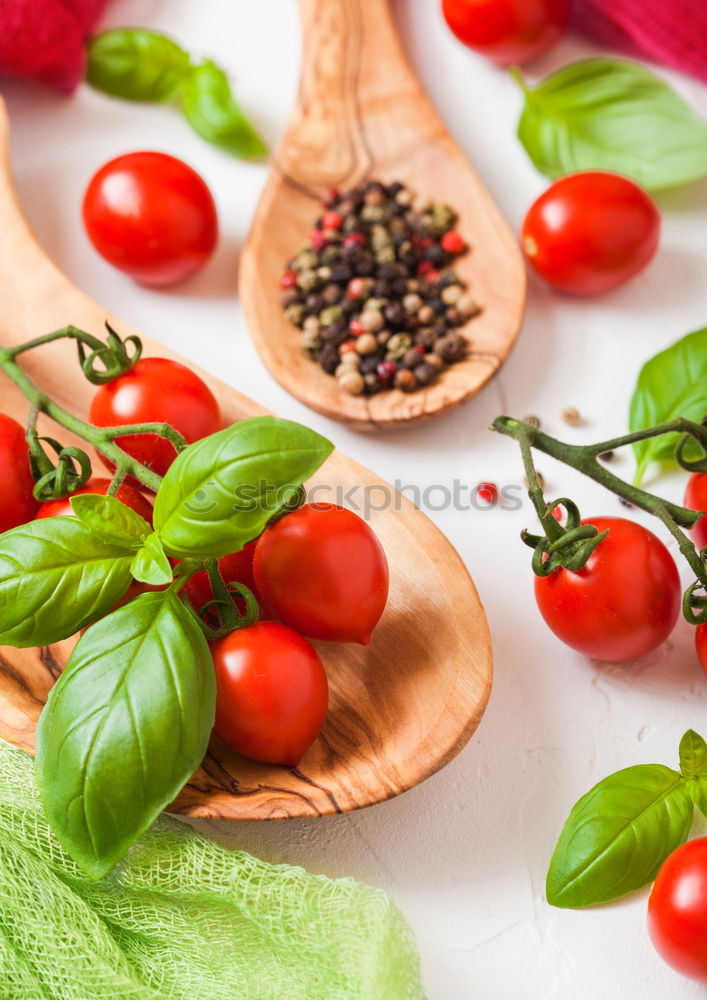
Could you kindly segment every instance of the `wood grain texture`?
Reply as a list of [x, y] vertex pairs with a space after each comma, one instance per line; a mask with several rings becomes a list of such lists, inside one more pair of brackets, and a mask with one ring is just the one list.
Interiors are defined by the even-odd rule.
[[[242, 759], [214, 739], [205, 762], [173, 806], [174, 812], [215, 818], [258, 819], [319, 815], [350, 810], [392, 797], [416, 784], [448, 762], [470, 738], [482, 715], [490, 693], [492, 668], [490, 641], [484, 613], [471, 579], [455, 551], [429, 520], [400, 496], [391, 508], [372, 514], [371, 523], [385, 547], [391, 566], [391, 598], [385, 614], [368, 648], [318, 643], [331, 683], [333, 705], [322, 734], [296, 770], [259, 764]], [[27, 229], [14, 197], [7, 161], [7, 120], [0, 100], [0, 146], [4, 147], [0, 177], [0, 279], [1, 285], [0, 344], [11, 345], [71, 323], [99, 334], [107, 317], [124, 336], [135, 332], [107, 314], [75, 287], [48, 260]], [[41, 650], [0, 649], [0, 737], [32, 752], [36, 722], [51, 686], [66, 662], [75, 641], [69, 640]], [[66, 408], [85, 415], [94, 389], [81, 377], [73, 344], [60, 341], [23, 357], [23, 364], [36, 381]], [[336, 451], [312, 482], [347, 491], [356, 486], [359, 501], [365, 488], [392, 491], [371, 473]], [[231, 388], [200, 371], [218, 397], [226, 422], [263, 413], [263, 409]], [[0, 373], [0, 409], [23, 421], [27, 412], [24, 399]], [[175, 353], [144, 337], [145, 354], [176, 357]], [[57, 436], [68, 444], [72, 437], [61, 429]]]
[[[508, 355], [520, 328], [526, 291], [525, 270], [516, 241], [472, 167], [445, 128], [409, 66], [396, 33], [388, 0], [300, 0], [304, 50], [299, 96], [256, 213], [241, 263], [240, 292], [251, 335], [269, 371], [288, 391], [320, 413], [367, 429], [405, 426], [448, 410], [475, 394], [493, 376]], [[321, 209], [318, 200], [329, 186], [346, 189], [367, 178], [404, 182], [421, 197], [445, 201], [459, 211], [458, 228], [473, 250], [454, 264], [484, 311], [463, 330], [470, 342], [467, 359], [449, 367], [433, 385], [409, 394], [394, 389], [368, 397], [351, 397], [301, 351], [297, 330], [286, 321], [279, 302], [279, 278], [286, 263], [305, 239]]]

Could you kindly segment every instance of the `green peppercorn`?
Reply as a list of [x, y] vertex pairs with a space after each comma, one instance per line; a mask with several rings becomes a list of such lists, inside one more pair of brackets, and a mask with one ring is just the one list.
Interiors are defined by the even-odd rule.
[[360, 317], [360, 322], [363, 329], [367, 332], [375, 333], [382, 329], [384, 325], [384, 318], [380, 310], [366, 308]]
[[339, 305], [330, 305], [319, 313], [319, 320], [323, 326], [329, 326], [343, 317], [343, 308]]
[[412, 342], [411, 338], [406, 334], [397, 333], [390, 338], [386, 346], [386, 355], [389, 360], [400, 360], [411, 346]]
[[311, 270], [317, 267], [320, 263], [318, 254], [311, 250], [310, 248], [299, 253], [292, 262], [292, 268], [297, 271], [302, 271]]
[[377, 223], [382, 221], [384, 217], [384, 209], [378, 205], [364, 205], [360, 213], [360, 218], [367, 222], [373, 223]]
[[304, 306], [300, 303], [294, 303], [285, 309], [285, 315], [288, 321], [294, 326], [301, 327], [305, 318], [305, 311]]
[[309, 269], [300, 272], [297, 279], [297, 286], [305, 293], [313, 291], [321, 285], [321, 281], [314, 270]]
[[392, 243], [386, 246], [377, 250], [374, 255], [376, 263], [382, 265], [396, 261], [396, 253]]

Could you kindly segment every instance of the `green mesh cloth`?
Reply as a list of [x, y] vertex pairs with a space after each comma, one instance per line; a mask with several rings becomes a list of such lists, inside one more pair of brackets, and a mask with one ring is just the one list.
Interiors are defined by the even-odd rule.
[[388, 895], [350, 880], [333, 881], [292, 867], [267, 865], [242, 852], [230, 852], [174, 820], [163, 817], [110, 876], [98, 883], [87, 879], [52, 838], [37, 799], [32, 758], [0, 741], [0, 999], [10, 1000], [422, 1000], [417, 958], [410, 932]]

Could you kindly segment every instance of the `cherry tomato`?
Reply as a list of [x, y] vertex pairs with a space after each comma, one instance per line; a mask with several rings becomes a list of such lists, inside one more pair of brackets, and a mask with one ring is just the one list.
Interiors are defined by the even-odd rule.
[[217, 694], [215, 732], [230, 748], [243, 755], [263, 762], [296, 766], [321, 730], [328, 708], [328, 683], [322, 662], [309, 642], [290, 628], [274, 622], [261, 622], [234, 632], [213, 644], [212, 651], [216, 674]]
[[686, 976], [707, 984], [707, 838], [703, 837], [688, 842], [677, 848], [662, 865], [653, 886], [648, 903], [648, 929], [653, 944], [660, 955], [672, 968]]
[[28, 448], [22, 426], [12, 418], [4, 414], [0, 414], [0, 532], [4, 532], [32, 520], [40, 506], [33, 496], [34, 481], [31, 473]]
[[[251, 541], [239, 552], [227, 555], [219, 559], [219, 570], [225, 583], [242, 583], [252, 591], [257, 599], [257, 590], [253, 570], [253, 559], [257, 541]], [[194, 609], [198, 611], [214, 599], [213, 591], [207, 571], [200, 571], [190, 578], [184, 589], [189, 598]]]
[[146, 151], [127, 154], [112, 160], [99, 169], [88, 185], [83, 202], [83, 220], [90, 240], [100, 255], [111, 264], [144, 285], [162, 286], [180, 282], [201, 268], [212, 254], [218, 238], [218, 223], [215, 205], [207, 185], [194, 170], [178, 159], [162, 153]]
[[282, 518], [264, 532], [256, 546], [254, 568], [258, 590], [266, 604], [282, 622], [312, 638], [366, 644], [386, 605], [389, 582], [387, 561], [379, 541], [366, 522], [349, 510], [332, 504], [318, 503], [306, 505]]
[[[166, 422], [181, 434], [190, 444], [219, 430], [221, 426], [220, 410], [216, 399], [202, 379], [182, 364], [162, 358], [145, 358], [139, 360], [132, 370], [98, 389], [91, 404], [90, 419], [93, 424], [102, 427], [148, 422]], [[117, 442], [127, 453], [163, 476], [176, 457], [176, 451], [170, 442], [155, 435], [143, 434], [122, 437]]]
[[[151, 503], [138, 490], [126, 483], [122, 483], [117, 492], [116, 498], [141, 516], [151, 524], [153, 511]], [[36, 518], [42, 518], [57, 516], [74, 516], [69, 497], [60, 500], [48, 501], [42, 504], [37, 513]], [[111, 483], [111, 479], [97, 478], [92, 478], [82, 487], [74, 491], [73, 496], [88, 494], [106, 495]]]
[[690, 531], [697, 548], [707, 547], [707, 473], [695, 473], [690, 476], [685, 493], [684, 503], [686, 507], [705, 512], [705, 514]]
[[561, 291], [577, 295], [590, 295], [607, 291], [629, 280], [646, 267], [657, 250], [660, 232], [660, 214], [654, 201], [643, 189], [629, 179], [616, 174], [595, 171], [572, 174], [557, 180], [534, 202], [527, 214], [522, 228], [521, 243], [529, 263], [542, 278]]
[[442, 7], [447, 24], [460, 41], [503, 67], [525, 62], [534, 58], [551, 47], [562, 36], [568, 20], [569, 0], [443, 0]]
[[696, 626], [695, 635], [696, 650], [698, 658], [703, 670], [707, 675], [707, 623]]
[[583, 569], [576, 573], [560, 568], [545, 577], [535, 579], [536, 599], [543, 618], [555, 634], [566, 644], [590, 657], [616, 662], [630, 660], [650, 652], [666, 639], [675, 624], [681, 605], [680, 581], [674, 560], [665, 545], [651, 532], [635, 522], [615, 517], [594, 517], [581, 523], [595, 525], [600, 532], [608, 528], [610, 532], [597, 546]]

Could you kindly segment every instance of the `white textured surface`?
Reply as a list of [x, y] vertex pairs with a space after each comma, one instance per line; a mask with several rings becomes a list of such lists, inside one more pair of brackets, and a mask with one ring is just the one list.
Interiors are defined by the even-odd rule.
[[[528, 552], [517, 539], [519, 529], [533, 520], [526, 504], [521, 512], [430, 512], [465, 558], [487, 607], [495, 643], [496, 679], [489, 711], [471, 744], [446, 770], [397, 800], [355, 815], [275, 824], [203, 824], [227, 844], [333, 875], [353, 875], [391, 890], [417, 931], [430, 1000], [598, 1000], [692, 1000], [705, 991], [677, 977], [655, 957], [644, 931], [646, 892], [620, 904], [584, 912], [555, 911], [543, 901], [544, 873], [555, 838], [573, 801], [609, 771], [641, 761], [674, 762], [679, 737], [688, 726], [707, 731], [707, 682], [696, 665], [689, 626], [679, 623], [671, 642], [641, 663], [600, 669], [560, 645], [542, 624], [534, 605]], [[576, 440], [598, 439], [623, 431], [634, 378], [644, 358], [707, 321], [707, 183], [660, 196], [665, 225], [660, 253], [646, 273], [624, 289], [591, 302], [563, 300], [531, 280], [527, 317], [520, 341], [504, 371], [478, 398], [448, 417], [410, 432], [365, 437], [319, 417], [285, 394], [264, 370], [249, 340], [235, 294], [238, 256], [267, 168], [238, 163], [204, 145], [171, 112], [110, 101], [83, 88], [68, 102], [32, 85], [6, 85], [13, 127], [13, 155], [20, 191], [33, 227], [50, 254], [90, 295], [139, 328], [163, 340], [279, 413], [308, 423], [332, 437], [342, 449], [387, 477], [423, 486], [460, 479], [471, 486], [483, 478], [507, 485], [521, 482], [516, 446], [485, 431], [494, 415], [538, 413], [548, 429]], [[183, 156], [207, 178], [219, 205], [224, 236], [212, 266], [180, 290], [162, 293], [141, 290], [97, 259], [78, 222], [81, 193], [94, 170], [112, 155], [150, 146]], [[397, 15], [412, 59], [435, 102], [515, 229], [543, 185], [513, 135], [521, 97], [509, 79], [455, 43], [442, 24], [436, 0], [397, 0]], [[238, 94], [272, 144], [278, 140], [296, 92], [300, 35], [293, 0], [170, 0], [115, 0], [105, 23], [155, 25], [223, 63], [238, 79]], [[586, 513], [621, 513], [617, 500], [546, 461], [540, 464], [552, 492], [576, 496]], [[570, 38], [534, 69], [542, 73], [594, 50]], [[671, 80], [705, 114], [707, 90], [673, 73]], [[576, 431], [562, 426], [559, 413], [570, 404], [587, 416], [587, 426]], [[677, 499], [681, 488], [678, 477], [664, 486]]]

